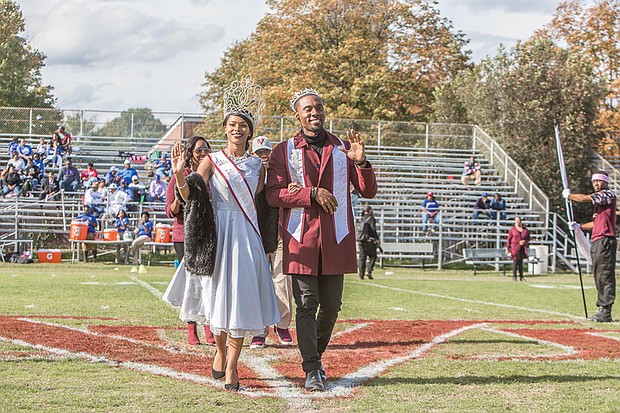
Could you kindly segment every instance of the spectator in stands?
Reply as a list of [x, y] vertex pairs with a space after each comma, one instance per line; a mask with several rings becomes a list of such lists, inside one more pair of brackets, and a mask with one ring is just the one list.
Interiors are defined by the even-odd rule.
[[500, 219], [503, 221], [507, 219], [506, 210], [506, 202], [499, 193], [495, 193], [490, 205], [492, 210], [492, 219], [496, 221], [499, 212]]
[[141, 213], [141, 221], [138, 226], [134, 231], [136, 235], [136, 237], [131, 245], [130, 252], [133, 256], [133, 260], [134, 264], [141, 264], [140, 259], [140, 251], [143, 246], [146, 242], [150, 242], [152, 239], [153, 224], [150, 220], [150, 215], [147, 211]]
[[48, 146], [47, 157], [46, 155], [45, 164], [47, 165], [51, 165], [52, 167], [56, 167], [60, 169], [62, 166], [62, 158], [63, 154], [59, 139], [56, 135], [51, 140]]
[[107, 199], [107, 205], [106, 215], [110, 217], [118, 216], [117, 215], [120, 209], [126, 209], [126, 205], [131, 200], [125, 191], [117, 190], [117, 183], [112, 183], [109, 187], [109, 191]]
[[128, 159], [124, 161], [124, 168], [118, 172], [118, 175], [123, 179], [127, 180], [127, 182], [131, 182], [133, 175], [138, 176], [138, 173], [136, 169], [131, 167], [131, 161]]
[[[184, 271], [177, 271], [166, 292], [174, 292], [174, 297], [179, 297], [168, 301], [181, 309], [180, 316], [181, 320], [187, 323], [187, 340], [189, 345], [197, 345], [201, 342], [198, 337], [197, 324], [201, 319], [198, 315], [201, 311], [200, 306], [194, 305], [201, 302], [202, 286], [201, 277], [192, 277]], [[165, 212], [168, 217], [173, 219], [172, 239], [178, 262], [182, 261], [184, 257], [184, 202], [175, 195], [176, 176], [173, 175], [170, 180], [167, 188]], [[204, 137], [195, 135], [185, 142], [183, 148], [185, 163], [183, 175], [188, 176], [191, 172], [196, 172], [201, 161], [211, 152], [211, 148]], [[208, 324], [204, 324], [204, 328], [207, 344], [214, 345], [215, 339]], [[167, 295], [170, 299], [173, 295]]]
[[15, 171], [16, 172], [21, 175], [21, 174], [25, 173], [26, 164], [24, 160], [20, 157], [18, 151], [14, 151], [12, 155], [12, 157], [8, 162], [7, 166], [13, 166]]
[[34, 152], [32, 159], [32, 165], [37, 168], [38, 172], [38, 177], [39, 181], [42, 181], [45, 171], [45, 164], [38, 153]]
[[506, 253], [512, 256], [513, 265], [512, 263], [513, 276], [513, 280], [517, 281], [517, 270], [519, 273], [519, 277], [520, 281], [525, 281], [523, 274], [523, 261], [528, 255], [528, 249], [530, 238], [530, 232], [524, 225], [523, 227], [521, 218], [517, 216], [513, 227], [509, 231], [506, 246]]
[[161, 179], [160, 175], [154, 175], [153, 180], [150, 185], [148, 194], [147, 199], [148, 202], [165, 202], [166, 191], [167, 187], [166, 183]]
[[60, 126], [55, 132], [55, 134], [59, 137], [61, 146], [63, 152], [69, 155], [71, 154], [71, 150], [72, 136], [69, 132], [66, 131], [64, 126]]
[[42, 181], [42, 186], [39, 198], [46, 201], [49, 200], [57, 200], [59, 195], [60, 190], [59, 183], [55, 176], [54, 172], [51, 169], [48, 173], [48, 177]]
[[117, 175], [118, 171], [118, 167], [114, 166], [111, 166], [109, 170], [106, 174], [104, 178], [106, 185], [109, 185], [113, 182], [115, 182]]
[[109, 192], [105, 182], [104, 180], [99, 180], [98, 185], [98, 191], [100, 192], [102, 201], [105, 202], [107, 202]]
[[[379, 236], [376, 230], [376, 221], [374, 217], [372, 209], [370, 205], [366, 205], [364, 208], [362, 220], [362, 227], [357, 235], [357, 239], [359, 244], [359, 263], [358, 261], [359, 278], [363, 280], [365, 275], [372, 280], [373, 278], [372, 274], [377, 257], [377, 248], [380, 242]], [[369, 260], [368, 267], [366, 267], [366, 263], [367, 257]]]
[[146, 186], [140, 182], [138, 176], [133, 176], [132, 181], [128, 186], [133, 192], [133, 196], [132, 201], [137, 202], [143, 202], [144, 198], [146, 198], [147, 193]]
[[120, 179], [119, 182], [120, 180], [119, 190], [125, 192], [128, 196], [130, 199], [134, 199], [134, 193], [133, 189], [128, 186], [128, 181], [125, 179]]
[[41, 158], [45, 157], [47, 154], [49, 144], [45, 141], [45, 138], [41, 137], [38, 145], [37, 146], [36, 153], [38, 153]]
[[96, 169], [95, 170], [94, 165], [91, 161], [87, 164], [87, 168], [82, 171], [80, 177], [82, 183], [85, 183], [85, 181], [89, 181], [92, 178], [98, 178], [98, 173]]
[[19, 195], [21, 188], [22, 181], [20, 175], [16, 171], [14, 166], [11, 163], [4, 172], [3, 170], [3, 194], [8, 197], [14, 197]]
[[152, 168], [154, 172], [154, 175], [159, 175], [163, 180], [167, 180], [172, 174], [171, 164], [166, 153], [162, 151], [160, 158], [156, 159], [153, 163]]
[[[439, 211], [440, 205], [436, 200], [434, 196], [433, 192], [427, 192], [425, 200], [422, 203], [422, 211], [423, 231], [427, 233], [429, 232], [428, 223], [432, 220], [435, 224], [439, 224]], [[431, 227], [431, 232], [435, 230]]]
[[67, 158], [66, 162], [66, 166], [62, 169], [59, 175], [60, 188], [66, 192], [76, 192], [80, 187], [80, 174], [78, 170], [73, 166], [71, 158]]
[[26, 174], [23, 179], [23, 185], [21, 191], [21, 196], [33, 197], [33, 192], [38, 189], [39, 182], [38, 175], [38, 170], [32, 165], [28, 170]]
[[[98, 225], [96, 217], [92, 213], [92, 211], [89, 205], [83, 205], [83, 212], [77, 216], [76, 216], [75, 220], [84, 222], [88, 224], [87, 240], [94, 240]], [[97, 244], [90, 244], [82, 243], [83, 257], [83, 261], [87, 263], [88, 253], [89, 249], [92, 252], [93, 262], [96, 262], [97, 256]]]
[[[93, 214], [97, 217], [101, 216], [105, 209], [105, 201], [102, 196], [103, 195], [99, 190], [99, 182], [97, 178], [92, 178], [88, 181], [89, 187], [86, 191], [84, 197], [84, 204], [90, 207]], [[62, 182], [61, 185], [62, 188]]]
[[11, 158], [12, 157], [14, 152], [18, 150], [19, 142], [19, 140], [17, 136], [14, 136], [10, 142], [9, 141], [8, 145], [7, 156], [8, 154]]
[[480, 198], [477, 199], [474, 206], [474, 210], [473, 214], [474, 224], [477, 225], [478, 223], [478, 218], [480, 215], [484, 215], [488, 221], [493, 218], [493, 213], [491, 209], [490, 201], [486, 192], [483, 192]]
[[17, 149], [19, 155], [24, 161], [27, 165], [28, 161], [32, 158], [33, 151], [30, 145], [28, 145], [26, 140], [27, 139], [23, 138], [20, 140], [20, 144]]
[[475, 185], [479, 185], [481, 181], [481, 168], [479, 164], [474, 156], [472, 156], [469, 161], [464, 163], [464, 166], [462, 174], [461, 180], [464, 185], [467, 185], [474, 181]]

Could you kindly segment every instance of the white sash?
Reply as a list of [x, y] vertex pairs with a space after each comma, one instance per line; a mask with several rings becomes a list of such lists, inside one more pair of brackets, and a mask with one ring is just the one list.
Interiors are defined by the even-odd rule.
[[[339, 146], [335, 146], [332, 152], [333, 182], [333, 194], [337, 201], [338, 207], [333, 215], [336, 242], [339, 244], [349, 232], [348, 218], [349, 212], [349, 205], [347, 197], [349, 196], [348, 165], [346, 154], [339, 149]], [[288, 166], [291, 182], [296, 182], [305, 188], [302, 148], [296, 149], [294, 146], [294, 138], [290, 138], [287, 143]], [[300, 243], [303, 232], [304, 208], [292, 208], [290, 214], [287, 231]], [[341, 145], [345, 144], [339, 139]]]
[[258, 222], [257, 212], [254, 200], [254, 196], [243, 174], [222, 150], [209, 155], [215, 169], [225, 181], [238, 205], [245, 216], [260, 237], [260, 232], [257, 226]]

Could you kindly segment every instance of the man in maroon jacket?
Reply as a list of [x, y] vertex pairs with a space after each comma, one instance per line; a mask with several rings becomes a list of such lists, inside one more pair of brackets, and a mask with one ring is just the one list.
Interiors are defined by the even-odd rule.
[[312, 391], [323, 391], [326, 376], [320, 359], [328, 344], [341, 306], [344, 274], [357, 272], [355, 230], [349, 191], [350, 183], [366, 198], [374, 197], [377, 190], [374, 172], [370, 163], [366, 159], [364, 145], [358, 133], [352, 130], [347, 132], [348, 142], [344, 142], [324, 129], [325, 111], [322, 100], [316, 91], [307, 89], [296, 94], [291, 101], [291, 106], [302, 128], [296, 136], [275, 147], [270, 158], [266, 194], [268, 202], [272, 207], [280, 207], [280, 233], [283, 243], [283, 272], [292, 276], [293, 292], [296, 303], [296, 325], [299, 348], [303, 359], [302, 367], [306, 375], [305, 388]]

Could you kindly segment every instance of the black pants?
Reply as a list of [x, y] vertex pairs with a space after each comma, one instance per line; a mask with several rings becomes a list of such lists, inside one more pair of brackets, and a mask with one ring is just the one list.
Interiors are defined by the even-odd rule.
[[593, 265], [593, 274], [598, 294], [596, 307], [605, 307], [613, 305], [615, 300], [616, 282], [615, 271], [617, 239], [610, 237], [599, 239], [592, 243], [591, 250]]
[[518, 271], [520, 279], [523, 279], [523, 258], [519, 258], [521, 259], [513, 260], [512, 265], [513, 277], [516, 281]]
[[298, 344], [302, 357], [302, 367], [305, 373], [319, 369], [321, 363], [321, 358], [331, 338], [332, 332], [338, 317], [338, 313], [341, 308], [344, 276], [340, 275], [292, 275], [293, 294], [296, 302], [296, 328]]
[[[365, 274], [372, 275], [372, 274], [377, 257], [377, 245], [373, 242], [363, 241], [359, 243], [359, 262], [358, 260], [359, 276], [361, 277]], [[368, 271], [366, 273], [366, 261], [369, 257]]]
[[177, 258], [178, 262], [179, 261], [180, 263], [184, 256], [184, 242], [174, 242], [173, 244]]

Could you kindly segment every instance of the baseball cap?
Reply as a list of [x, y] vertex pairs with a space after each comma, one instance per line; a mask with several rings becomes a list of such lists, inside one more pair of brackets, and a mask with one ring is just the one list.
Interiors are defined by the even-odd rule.
[[256, 153], [258, 150], [265, 149], [272, 150], [272, 146], [271, 142], [267, 137], [263, 136], [259, 136], [252, 140], [252, 152]]
[[111, 183], [109, 186], [110, 189], [114, 189], [118, 188], [118, 185], [115, 183]]
[[161, 178], [161, 176], [157, 174], [154, 175], [154, 180], [157, 181], [159, 181]]
[[89, 181], [90, 185], [93, 185], [98, 184], [99, 180], [97, 178], [93, 177], [94, 178], [90, 178]]
[[434, 196], [433, 192], [430, 191], [425, 195], [430, 196]]
[[168, 158], [168, 154], [166, 153], [161, 154], [163, 155], [163, 158]]
[[138, 179], [139, 179], [137, 175], [133, 175], [132, 177], [132, 181], [138, 181]]
[[110, 172], [114, 171], [118, 171], [118, 167], [115, 166], [111, 166], [110, 168]]
[[126, 160], [125, 159], [124, 164], [131, 164], [130, 160]]
[[487, 197], [488, 195], [488, 193], [486, 192], [484, 192], [480, 195], [483, 197]]

